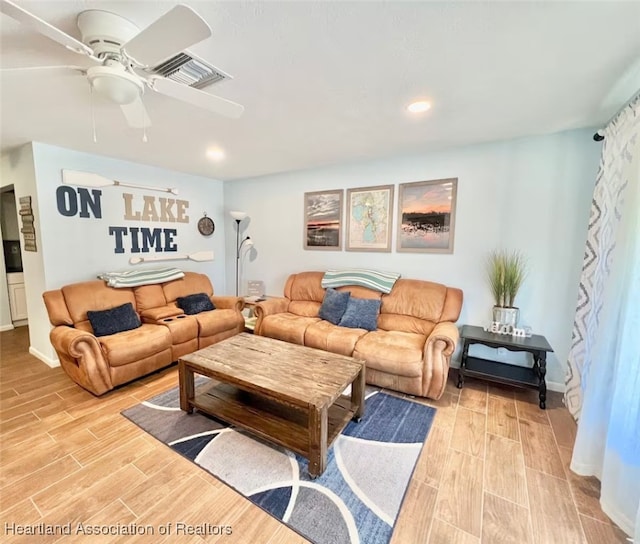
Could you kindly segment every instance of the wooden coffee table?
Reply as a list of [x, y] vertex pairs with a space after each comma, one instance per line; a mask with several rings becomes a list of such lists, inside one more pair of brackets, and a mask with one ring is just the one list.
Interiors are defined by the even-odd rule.
[[[309, 472], [312, 477], [318, 476], [326, 469], [327, 449], [351, 419], [358, 421], [364, 414], [365, 362], [354, 358], [246, 333], [241, 333], [216, 344], [179, 358], [180, 407], [189, 414], [196, 408], [205, 413], [247, 430], [262, 438], [296, 452], [309, 460]], [[194, 380], [195, 373], [212, 378], [218, 382], [212, 387], [196, 394]], [[352, 387], [350, 400], [340, 395], [350, 383]]]

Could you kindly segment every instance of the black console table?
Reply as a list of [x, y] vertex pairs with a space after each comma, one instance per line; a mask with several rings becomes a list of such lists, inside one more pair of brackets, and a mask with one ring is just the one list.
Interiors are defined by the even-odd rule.
[[[463, 341], [463, 351], [461, 365], [459, 369], [457, 387], [462, 388], [464, 384], [464, 376], [470, 376], [509, 385], [539, 389], [539, 403], [541, 410], [546, 408], [546, 352], [554, 352], [544, 336], [536, 335], [529, 337], [519, 337], [488, 332], [477, 326], [464, 325], [460, 334]], [[513, 351], [520, 351], [532, 353], [534, 361], [533, 367], [523, 367], [501, 362], [469, 356], [468, 352], [470, 344], [480, 344], [493, 348], [503, 348]]]

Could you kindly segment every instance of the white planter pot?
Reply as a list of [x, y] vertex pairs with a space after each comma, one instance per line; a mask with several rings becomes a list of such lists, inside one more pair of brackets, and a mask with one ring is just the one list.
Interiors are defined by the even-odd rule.
[[493, 321], [497, 322], [501, 325], [510, 325], [513, 329], [518, 325], [519, 315], [519, 308], [515, 307], [505, 307], [493, 306]]

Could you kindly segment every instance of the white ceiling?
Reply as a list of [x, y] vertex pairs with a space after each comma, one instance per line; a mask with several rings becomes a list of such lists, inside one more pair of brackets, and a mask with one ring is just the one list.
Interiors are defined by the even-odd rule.
[[[3, 151], [32, 140], [219, 179], [227, 180], [352, 161], [422, 152], [453, 146], [602, 125], [640, 86], [640, 2], [344, 2], [235, 2], [187, 1], [213, 28], [213, 37], [189, 49], [236, 78], [210, 87], [206, 90], [245, 105], [245, 114], [238, 120], [226, 119], [154, 93], [146, 93], [144, 100], [153, 124], [148, 132], [149, 142], [143, 144], [141, 131], [129, 128], [116, 105], [96, 100], [97, 145], [92, 140], [90, 93], [85, 78], [2, 75], [0, 82], [1, 143]], [[13, 1], [80, 40], [75, 18], [83, 9], [104, 9], [123, 15], [143, 28], [173, 6], [176, 2], [140, 1]], [[82, 58], [0, 14], [1, 67], [78, 64]], [[427, 97], [434, 103], [431, 111], [417, 118], [409, 115], [403, 108], [416, 97]], [[206, 149], [215, 144], [226, 150], [227, 159], [215, 164], [205, 157]]]

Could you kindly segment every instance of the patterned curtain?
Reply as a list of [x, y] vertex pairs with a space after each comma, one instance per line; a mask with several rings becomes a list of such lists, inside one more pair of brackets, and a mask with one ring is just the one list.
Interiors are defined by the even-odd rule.
[[636, 148], [635, 161], [637, 161], [639, 109], [640, 99], [638, 95], [605, 129], [605, 138], [593, 196], [576, 311], [573, 328], [566, 378], [565, 404], [575, 419], [579, 419], [593, 355], [593, 349], [602, 308], [606, 282], [610, 274], [611, 259], [614, 252], [616, 236], [621, 218], [621, 211], [629, 185], [634, 146]]
[[605, 513], [640, 544], [640, 96], [634, 100], [605, 128], [602, 155], [593, 198], [571, 348], [568, 360], [566, 405], [578, 421], [578, 426], [570, 469], [581, 475], [597, 477], [601, 482], [600, 504]]

